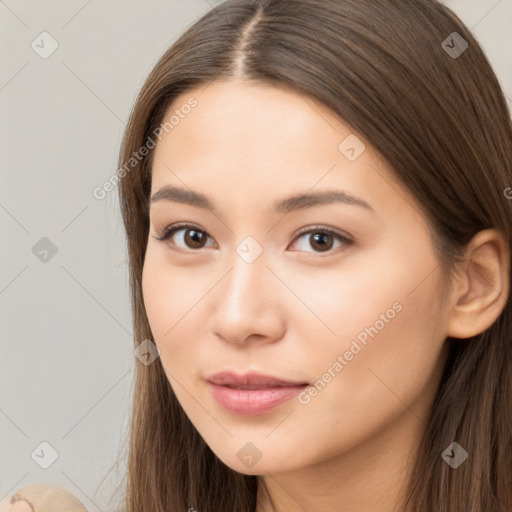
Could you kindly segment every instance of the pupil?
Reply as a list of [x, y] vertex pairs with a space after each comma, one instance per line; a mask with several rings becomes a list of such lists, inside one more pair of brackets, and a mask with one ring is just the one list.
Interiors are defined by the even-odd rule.
[[[186, 243], [194, 247], [201, 246], [201, 239], [204, 238], [201, 231], [189, 229], [186, 233]], [[192, 235], [189, 234], [192, 233]]]
[[325, 237], [331, 237], [331, 235], [324, 233], [318, 234], [318, 233], [313, 235], [313, 239], [315, 243], [316, 243], [320, 242], [319, 249], [320, 247], [320, 251], [325, 251], [329, 250], [332, 246], [332, 238], [330, 238], [330, 243], [325, 244]]

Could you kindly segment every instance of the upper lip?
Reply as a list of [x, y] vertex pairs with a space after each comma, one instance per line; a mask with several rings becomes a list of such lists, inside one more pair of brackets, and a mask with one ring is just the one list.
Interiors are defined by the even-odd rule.
[[289, 381], [272, 376], [260, 374], [255, 372], [251, 372], [241, 375], [231, 372], [219, 372], [207, 378], [210, 383], [232, 387], [245, 387], [255, 389], [290, 386], [297, 386], [306, 385], [309, 384], [305, 382]]

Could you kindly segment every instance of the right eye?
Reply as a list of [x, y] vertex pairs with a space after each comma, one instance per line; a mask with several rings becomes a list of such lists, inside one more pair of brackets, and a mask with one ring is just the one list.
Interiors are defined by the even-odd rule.
[[181, 246], [173, 240], [170, 244], [174, 250], [173, 246], [177, 246], [179, 250], [186, 252], [194, 252], [194, 251], [205, 247], [204, 243], [209, 238], [213, 240], [207, 233], [206, 231], [200, 229], [196, 226], [189, 224], [181, 224], [177, 225], [172, 225], [167, 227], [155, 238], [160, 241], [163, 242], [169, 239], [173, 239], [175, 234], [179, 232], [184, 232], [176, 238], [181, 242]]

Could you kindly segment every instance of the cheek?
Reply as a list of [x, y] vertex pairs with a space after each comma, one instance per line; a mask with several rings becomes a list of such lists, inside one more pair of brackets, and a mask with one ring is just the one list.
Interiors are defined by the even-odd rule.
[[142, 288], [144, 305], [154, 339], [157, 344], [160, 337], [166, 330], [164, 319], [166, 316], [166, 309], [171, 306], [170, 301], [172, 297], [172, 293], [166, 293], [166, 290], [171, 291], [167, 288], [166, 275], [158, 265], [148, 249], [145, 259], [142, 276]]
[[169, 263], [155, 250], [147, 250], [142, 276], [142, 288], [145, 308], [150, 325], [157, 344], [167, 338], [171, 339], [177, 325], [182, 322], [180, 318], [186, 319], [187, 311], [192, 309], [193, 305], [197, 301], [200, 282], [194, 281], [195, 272], [183, 270], [178, 267], [170, 267]]
[[[204, 298], [215, 282], [207, 278], [203, 272], [197, 269], [171, 266], [165, 257], [155, 251], [148, 250], [146, 256], [142, 277], [142, 286], [144, 305], [154, 341], [160, 350], [162, 363], [169, 376], [174, 376], [180, 382], [191, 379], [197, 371], [193, 364], [197, 361], [198, 347], [194, 348], [204, 336], [205, 316], [200, 317]], [[175, 383], [171, 380], [173, 387]]]
[[440, 358], [445, 339], [444, 328], [447, 318], [439, 304], [442, 281], [434, 256], [428, 257], [409, 255], [408, 260], [400, 259], [400, 254], [408, 254], [405, 247], [399, 251], [389, 250], [379, 255], [372, 254], [372, 261], [359, 260], [352, 265], [345, 265], [342, 276], [339, 271], [321, 274], [321, 278], [296, 278], [294, 290], [300, 297], [307, 297], [307, 303], [317, 316], [306, 314], [293, 338], [298, 344], [297, 350], [305, 355], [316, 383], [311, 397], [305, 396], [304, 401], [330, 402], [326, 409], [334, 416], [340, 416], [340, 421], [347, 421], [346, 408], [350, 406], [352, 419], [370, 407], [385, 413], [385, 409], [400, 405], [401, 400], [409, 404], [426, 388], [437, 379], [441, 364]]
[[[435, 307], [436, 287], [435, 279], [427, 280], [414, 293], [406, 282], [394, 279], [394, 287], [386, 289], [375, 286], [376, 294], [353, 294], [353, 303], [345, 302], [344, 315], [326, 317], [338, 334], [334, 342], [309, 345], [308, 362], [316, 379], [294, 411], [294, 419], [300, 427], [304, 440], [321, 437], [325, 440], [305, 449], [297, 463], [307, 459], [319, 461], [364, 442], [401, 417], [407, 417], [418, 427], [424, 423], [443, 368], [442, 353], [444, 337], [440, 326], [444, 320], [439, 317]], [[286, 436], [280, 441], [287, 443]]]
[[[386, 423], [408, 410], [419, 417], [424, 414], [427, 401], [435, 391], [442, 368], [441, 356], [445, 337], [442, 329], [447, 319], [438, 313], [441, 309], [437, 303], [441, 284], [438, 271], [425, 278], [425, 269], [412, 263], [406, 268], [388, 266], [386, 275], [379, 278], [377, 274], [364, 278], [364, 286], [353, 286], [350, 299], [339, 297], [343, 307], [325, 317], [337, 334], [334, 342], [321, 344], [311, 355], [315, 365], [318, 379], [315, 384], [308, 407], [322, 409], [330, 424], [336, 425], [331, 434], [337, 438], [336, 432], [352, 432], [361, 438], [376, 430], [379, 424]], [[364, 423], [358, 423], [355, 418], [365, 418]], [[323, 428], [320, 420], [317, 428]]]

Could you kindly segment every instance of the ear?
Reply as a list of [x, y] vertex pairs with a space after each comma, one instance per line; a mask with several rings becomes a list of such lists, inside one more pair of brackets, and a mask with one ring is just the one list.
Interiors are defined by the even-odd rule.
[[465, 255], [464, 261], [460, 263], [453, 290], [453, 303], [447, 326], [447, 336], [455, 338], [470, 338], [483, 332], [492, 325], [499, 316], [507, 303], [509, 288], [510, 256], [509, 249], [503, 237], [496, 229], [486, 229], [477, 233], [468, 244]]

